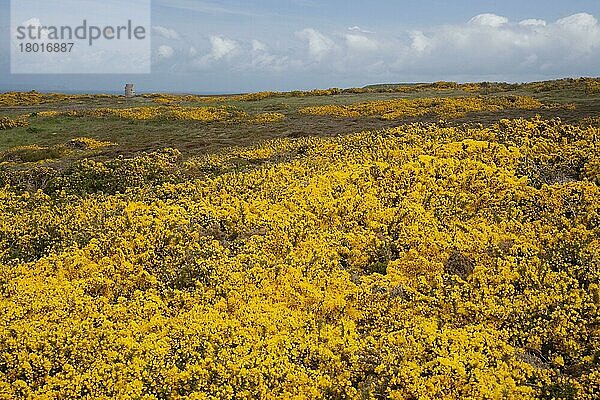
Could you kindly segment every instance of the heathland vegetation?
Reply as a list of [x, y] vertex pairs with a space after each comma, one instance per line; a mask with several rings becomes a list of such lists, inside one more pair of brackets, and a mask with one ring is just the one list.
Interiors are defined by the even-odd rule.
[[0, 398], [72, 398], [237, 399], [242, 398], [457, 399], [592, 399], [600, 396], [600, 97], [597, 80], [585, 79], [521, 85], [445, 83], [306, 92], [257, 94], [218, 97], [154, 95], [129, 100], [116, 96], [9, 93], [0, 96], [0, 241]]

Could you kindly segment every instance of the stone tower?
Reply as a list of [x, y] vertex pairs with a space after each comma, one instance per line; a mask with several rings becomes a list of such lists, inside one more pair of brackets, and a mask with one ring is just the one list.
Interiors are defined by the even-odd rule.
[[125, 85], [125, 97], [133, 97], [135, 96], [134, 85], [135, 84], [129, 83]]

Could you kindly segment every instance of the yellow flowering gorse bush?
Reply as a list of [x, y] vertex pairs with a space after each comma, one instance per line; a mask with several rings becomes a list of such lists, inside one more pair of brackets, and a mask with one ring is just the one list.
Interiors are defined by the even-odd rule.
[[27, 106], [50, 103], [56, 103], [68, 101], [79, 101], [97, 99], [112, 99], [120, 97], [116, 95], [102, 94], [74, 94], [52, 93], [42, 93], [34, 91], [28, 92], [12, 92], [0, 93], [0, 106], [6, 107], [21, 106]]
[[102, 141], [91, 138], [85, 137], [78, 137], [68, 141], [65, 145], [72, 148], [83, 149], [87, 149], [92, 150], [115, 145], [117, 144], [109, 141]]
[[115, 143], [104, 141], [100, 141], [92, 138], [82, 137], [77, 137], [65, 143], [52, 146], [31, 145], [17, 146], [11, 148], [4, 151], [0, 151], [0, 162], [13, 162], [22, 163], [35, 162], [53, 159], [57, 159], [69, 154], [74, 150], [94, 150], [115, 145]]
[[598, 128], [570, 126], [557, 120], [504, 120], [492, 127], [413, 124], [377, 132], [363, 132], [332, 138], [281, 139], [184, 160], [176, 149], [105, 161], [84, 160], [58, 171], [45, 166], [25, 171], [0, 170], [0, 311], [0, 397], [9, 398], [237, 399], [244, 398], [482, 399], [597, 398], [600, 394], [600, 211]]
[[509, 109], [526, 109], [531, 110], [541, 108], [543, 103], [529, 97], [511, 96], [509, 97], [476, 97], [426, 98], [406, 99], [402, 98], [390, 100], [359, 103], [348, 105], [329, 105], [305, 107], [300, 109], [300, 113], [315, 115], [329, 115], [343, 117], [376, 116], [386, 120], [391, 120], [409, 117], [418, 117], [430, 114], [447, 119], [463, 117], [469, 112], [498, 111]]
[[178, 120], [182, 120], [204, 122], [215, 122], [230, 121], [235, 122], [244, 121], [261, 124], [281, 121], [286, 117], [283, 114], [270, 112], [251, 115], [232, 106], [225, 106], [213, 107], [209, 106], [197, 107], [186, 107], [174, 105], [166, 106], [142, 107], [116, 108], [102, 108], [60, 111], [54, 110], [39, 112], [35, 114], [40, 117], [49, 118], [60, 116], [83, 117], [114, 117], [132, 120], [150, 120], [155, 119]]
[[20, 118], [12, 119], [14, 118], [4, 117], [0, 117], [0, 130], [6, 130], [11, 129], [17, 127], [25, 127], [29, 125], [29, 124], [26, 119]]
[[49, 110], [47, 111], [42, 111], [36, 112], [36, 115], [40, 117], [56, 117], [60, 115], [60, 112], [55, 110]]

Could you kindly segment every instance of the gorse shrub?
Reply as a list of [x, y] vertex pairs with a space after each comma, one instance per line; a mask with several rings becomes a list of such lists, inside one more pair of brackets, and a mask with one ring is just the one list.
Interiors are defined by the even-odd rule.
[[[0, 191], [0, 393], [7, 398], [285, 398], [421, 398], [474, 399], [597, 398], [600, 394], [600, 189], [598, 185], [598, 128], [569, 126], [557, 120], [505, 120], [491, 128], [412, 124], [392, 129], [328, 138], [281, 139], [186, 160], [175, 150], [102, 161], [77, 161], [65, 170], [48, 172], [49, 165], [25, 171], [0, 170], [5, 185]], [[29, 191], [21, 184], [34, 176], [51, 176], [42, 190]], [[569, 179], [544, 178], [543, 162], [554, 163]]]
[[166, 105], [166, 106], [118, 108], [103, 108], [61, 111], [43, 111], [35, 114], [40, 117], [55, 117], [59, 116], [82, 117], [116, 117], [125, 119], [142, 121], [147, 120], [154, 120], [158, 119], [171, 121], [176, 120], [204, 122], [223, 122], [227, 121], [236, 122], [265, 123], [278, 122], [284, 119], [285, 115], [278, 113], [263, 113], [255, 115], [250, 115], [232, 106], [226, 106], [212, 107], [208, 106], [196, 107], [185, 107], [173, 105]]
[[24, 119], [20, 118], [16, 119], [12, 119], [7, 117], [0, 117], [0, 130], [4, 130], [11, 129], [17, 127], [25, 127], [29, 125], [27, 121]]
[[418, 117], [430, 114], [446, 119], [463, 117], [470, 112], [495, 111], [510, 109], [537, 109], [542, 107], [542, 103], [530, 97], [512, 96], [504, 97], [475, 97], [453, 98], [435, 98], [397, 99], [359, 103], [348, 105], [335, 105], [313, 106], [300, 109], [300, 113], [315, 115], [327, 115], [343, 117], [376, 116], [386, 120], [391, 120], [409, 117]]

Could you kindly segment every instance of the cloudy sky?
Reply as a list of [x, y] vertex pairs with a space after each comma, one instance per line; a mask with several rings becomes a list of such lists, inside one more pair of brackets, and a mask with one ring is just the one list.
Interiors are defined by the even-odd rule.
[[600, 1], [596, 0], [453, 0], [388, 1], [322, 0], [270, 0], [256, 1], [152, 0], [152, 73], [148, 75], [11, 75], [9, 65], [9, 0], [0, 0], [0, 32], [6, 39], [0, 45], [0, 89], [76, 90], [108, 92], [120, 90], [125, 81], [135, 82], [139, 91], [163, 91], [215, 93], [361, 86], [380, 82], [421, 82], [441, 80], [464, 81], [527, 81], [567, 77], [600, 75]]

